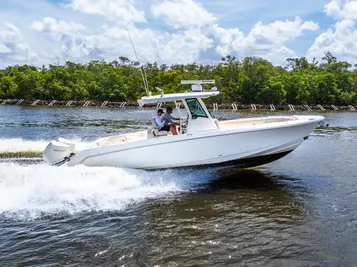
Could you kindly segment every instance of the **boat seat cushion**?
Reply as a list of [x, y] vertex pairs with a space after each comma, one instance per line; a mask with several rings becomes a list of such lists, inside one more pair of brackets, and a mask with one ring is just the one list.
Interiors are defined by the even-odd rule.
[[154, 134], [157, 136], [167, 136], [168, 135], [168, 131], [159, 131], [156, 129], [154, 129]]

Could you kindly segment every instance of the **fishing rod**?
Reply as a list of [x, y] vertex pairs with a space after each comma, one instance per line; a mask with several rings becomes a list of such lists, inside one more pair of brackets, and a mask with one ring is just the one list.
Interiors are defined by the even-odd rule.
[[[141, 74], [144, 85], [147, 95], [147, 96], [151, 96], [150, 95], [148, 84], [146, 72], [144, 67], [142, 66], [140, 67], [141, 73]], [[129, 30], [127, 27], [127, 30], [132, 47], [138, 63], [140, 64], [140, 63], [134, 44]]]

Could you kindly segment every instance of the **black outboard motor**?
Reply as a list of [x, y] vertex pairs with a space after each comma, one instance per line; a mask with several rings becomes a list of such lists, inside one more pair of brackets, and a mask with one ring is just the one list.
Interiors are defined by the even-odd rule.
[[330, 126], [328, 125], [330, 124], [326, 123], [325, 119], [324, 121], [321, 121], [318, 125], [317, 127], [322, 128], [326, 128]]

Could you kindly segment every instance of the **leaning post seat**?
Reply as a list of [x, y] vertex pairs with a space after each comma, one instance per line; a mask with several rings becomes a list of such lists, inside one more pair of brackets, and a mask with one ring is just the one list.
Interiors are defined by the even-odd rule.
[[160, 128], [156, 123], [155, 118], [153, 118], [152, 121], [152, 127], [153, 131], [152, 132], [154, 136], [166, 136], [168, 135], [168, 131], [159, 131], [159, 127]]

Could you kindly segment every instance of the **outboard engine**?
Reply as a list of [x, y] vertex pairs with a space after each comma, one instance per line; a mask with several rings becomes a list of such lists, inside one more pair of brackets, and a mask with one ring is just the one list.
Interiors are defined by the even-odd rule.
[[74, 155], [75, 148], [75, 144], [65, 139], [59, 137], [58, 141], [52, 141], [46, 148], [43, 153], [43, 157], [48, 164], [53, 165], [61, 165], [69, 161], [70, 157]]
[[327, 124], [325, 120], [321, 121], [317, 126], [319, 128], [325, 128], [329, 127], [329, 126], [328, 122]]

